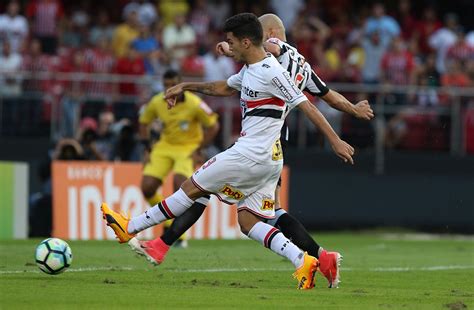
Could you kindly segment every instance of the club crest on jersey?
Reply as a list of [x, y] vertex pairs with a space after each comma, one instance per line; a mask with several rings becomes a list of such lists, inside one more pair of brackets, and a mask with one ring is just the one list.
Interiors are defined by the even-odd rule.
[[264, 211], [272, 210], [274, 208], [275, 202], [274, 200], [270, 199], [263, 199], [262, 202], [261, 210]]
[[219, 191], [222, 193], [227, 196], [236, 200], [239, 200], [243, 198], [244, 197], [243, 193], [227, 184]]

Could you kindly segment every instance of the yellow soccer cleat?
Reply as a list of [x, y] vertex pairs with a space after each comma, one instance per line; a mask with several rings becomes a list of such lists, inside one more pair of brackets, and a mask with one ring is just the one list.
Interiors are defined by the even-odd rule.
[[319, 261], [315, 257], [311, 256], [305, 251], [303, 265], [299, 268], [293, 273], [293, 277], [298, 280], [298, 284], [297, 289], [312, 289], [314, 286], [314, 277], [318, 269], [319, 265]]
[[136, 235], [129, 234], [127, 230], [128, 224], [130, 219], [121, 214], [114, 211], [110, 209], [106, 203], [102, 203], [101, 208], [104, 220], [105, 220], [108, 226], [112, 228], [116, 236], [120, 243], [126, 243]]

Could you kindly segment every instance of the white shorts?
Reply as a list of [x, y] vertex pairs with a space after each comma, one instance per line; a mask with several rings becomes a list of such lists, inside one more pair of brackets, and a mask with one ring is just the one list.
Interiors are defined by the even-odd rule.
[[210, 159], [197, 170], [193, 175], [191, 179], [195, 186], [201, 190], [216, 195], [220, 200], [229, 204], [237, 204], [238, 210], [246, 210], [262, 218], [271, 219], [275, 216], [274, 204], [275, 200], [275, 190], [283, 165], [283, 160], [276, 165], [267, 165], [254, 162], [231, 148]]

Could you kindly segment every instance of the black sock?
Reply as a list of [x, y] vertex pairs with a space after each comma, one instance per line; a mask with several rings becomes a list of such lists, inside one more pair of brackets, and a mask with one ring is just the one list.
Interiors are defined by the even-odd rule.
[[191, 207], [182, 214], [173, 220], [172, 224], [166, 229], [161, 237], [164, 243], [170, 246], [196, 222], [200, 217], [203, 213], [206, 207], [205, 205], [197, 202], [195, 202]]
[[318, 252], [320, 247], [312, 238], [301, 223], [295, 218], [287, 213], [283, 213], [279, 218], [275, 226], [279, 228], [281, 232], [303, 251], [307, 251], [309, 255], [319, 258]]

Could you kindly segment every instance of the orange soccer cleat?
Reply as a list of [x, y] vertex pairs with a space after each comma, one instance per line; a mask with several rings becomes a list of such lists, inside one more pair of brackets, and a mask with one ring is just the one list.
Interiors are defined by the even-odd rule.
[[127, 242], [135, 236], [128, 233], [127, 229], [130, 219], [121, 214], [114, 211], [110, 209], [106, 203], [102, 203], [101, 208], [104, 220], [106, 221], [107, 225], [113, 229], [116, 236], [120, 243], [124, 243]]
[[310, 255], [305, 252], [304, 255], [304, 260], [303, 265], [299, 268], [293, 273], [293, 277], [298, 280], [298, 284], [297, 289], [310, 289], [314, 287], [314, 277], [318, 269], [319, 263], [318, 259]]

